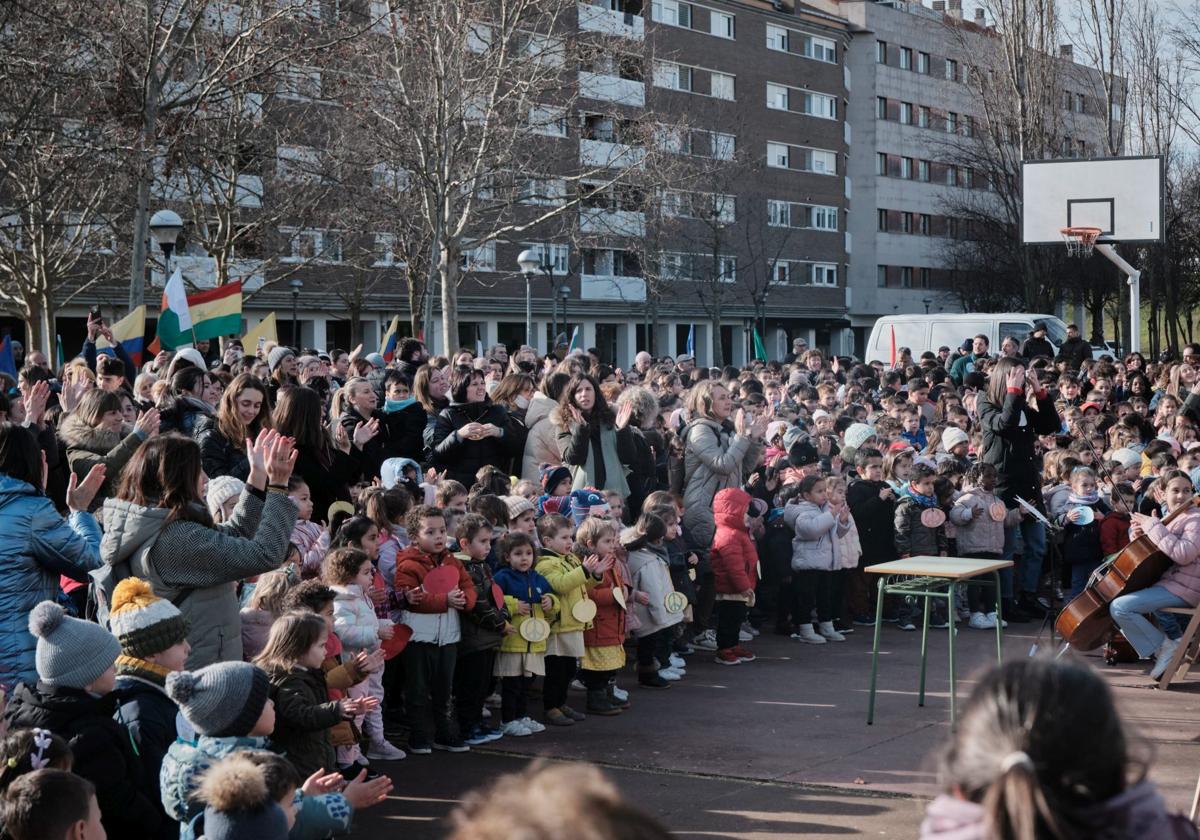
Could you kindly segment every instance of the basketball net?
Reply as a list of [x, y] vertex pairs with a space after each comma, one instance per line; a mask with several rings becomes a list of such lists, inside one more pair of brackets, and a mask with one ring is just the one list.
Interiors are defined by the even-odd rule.
[[1093, 252], [1094, 247], [1099, 236], [1102, 232], [1102, 228], [1083, 226], [1061, 228], [1060, 232], [1067, 249], [1068, 257], [1089, 257]]

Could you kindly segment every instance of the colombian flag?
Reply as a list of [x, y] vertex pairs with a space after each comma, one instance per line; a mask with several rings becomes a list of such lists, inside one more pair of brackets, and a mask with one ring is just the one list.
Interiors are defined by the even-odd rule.
[[393, 319], [382, 339], [380, 350], [380, 354], [386, 363], [390, 363], [393, 359], [396, 352], [398, 341], [398, 333], [399, 317], [397, 314]]
[[[115, 340], [125, 351], [137, 366], [141, 365], [143, 356], [146, 308], [143, 304], [136, 308], [123, 318], [112, 325], [112, 332]], [[108, 340], [101, 336], [97, 340], [96, 344], [98, 352], [114, 355]]]

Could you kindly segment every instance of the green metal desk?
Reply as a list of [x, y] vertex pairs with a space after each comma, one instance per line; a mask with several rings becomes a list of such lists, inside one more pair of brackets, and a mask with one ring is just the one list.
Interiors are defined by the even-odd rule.
[[[1013, 561], [927, 556], [918, 556], [865, 567], [866, 572], [879, 575], [877, 611], [875, 623], [867, 724], [873, 724], [880, 638], [885, 596], [892, 595], [924, 598], [921, 638], [921, 668], [918, 706], [924, 706], [925, 694], [927, 648], [931, 598], [946, 599], [947, 614], [951, 619], [948, 635], [951, 727], [956, 725], [955, 633], [955, 595], [959, 586], [974, 585], [994, 585], [996, 593], [1000, 593], [999, 571], [1013, 566]], [[999, 601], [997, 597], [996, 649], [998, 662], [1002, 661], [1003, 625]], [[991, 582], [971, 579], [991, 574]]]

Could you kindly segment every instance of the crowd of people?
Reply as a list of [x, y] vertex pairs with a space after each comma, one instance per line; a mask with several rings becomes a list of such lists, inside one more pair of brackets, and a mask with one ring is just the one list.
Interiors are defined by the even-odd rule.
[[[542, 358], [530, 347], [432, 357], [419, 339], [404, 339], [390, 363], [376, 353], [304, 350], [269, 344], [247, 353], [237, 340], [161, 353], [139, 369], [123, 351], [96, 351], [107, 325], [92, 320], [82, 353], [56, 372], [33, 352], [0, 401], [0, 675], [8, 733], [0, 748], [4, 827], [11, 839], [78, 837], [325, 837], [348, 833], [356, 812], [384, 801], [392, 785], [380, 763], [570, 728], [586, 720], [633, 713], [628, 681], [659, 691], [686, 680], [689, 657], [705, 655], [724, 667], [754, 663], [753, 638], [767, 631], [811, 647], [840, 643], [877, 619], [914, 631], [909, 602], [879, 603], [864, 566], [901, 557], [935, 555], [1014, 559], [998, 594], [979, 587], [930, 624], [982, 630], [1039, 619], [1083, 588], [1101, 562], [1143, 533], [1174, 562], [1157, 586], [1117, 599], [1111, 611], [1133, 646], [1160, 673], [1179, 642], [1165, 607], [1200, 603], [1200, 513], [1189, 509], [1200, 467], [1200, 346], [1188, 345], [1178, 363], [1045, 354], [1040, 335], [1008, 338], [995, 358], [984, 335], [914, 358], [904, 347], [890, 363], [830, 357], [798, 340], [785, 360], [709, 369], [687, 354], [658, 359], [643, 351], [625, 371], [589, 351]], [[1041, 762], [1026, 730], [989, 759], [960, 748], [946, 764], [971, 778], [954, 789], [980, 812], [946, 809], [950, 821], [997, 813], [990, 787], [1017, 773], [1049, 803], [1083, 796], [1066, 773]], [[1128, 792], [1113, 776], [1088, 791], [1097, 803]], [[1050, 666], [1023, 679], [1069, 682]]]

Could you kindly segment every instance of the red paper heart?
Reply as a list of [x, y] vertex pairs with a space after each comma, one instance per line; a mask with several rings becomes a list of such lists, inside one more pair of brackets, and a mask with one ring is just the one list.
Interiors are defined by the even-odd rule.
[[381, 646], [385, 654], [385, 659], [389, 660], [393, 658], [403, 651], [413, 634], [412, 628], [404, 624], [395, 624], [392, 638], [387, 640], [383, 640]]
[[491, 595], [497, 609], [503, 609], [505, 605], [504, 594], [500, 586], [493, 582], [491, 586]]
[[451, 566], [440, 566], [428, 572], [423, 582], [423, 587], [428, 594], [447, 594], [458, 587], [459, 579], [458, 568]]

